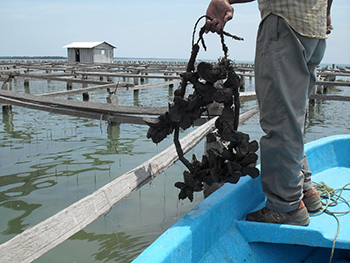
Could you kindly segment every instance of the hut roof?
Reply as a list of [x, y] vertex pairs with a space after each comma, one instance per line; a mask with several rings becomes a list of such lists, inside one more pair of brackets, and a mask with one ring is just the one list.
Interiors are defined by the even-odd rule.
[[104, 43], [114, 48], [116, 47], [104, 41], [99, 41], [101, 42], [74, 42], [70, 44], [63, 46], [63, 48], [93, 48]]

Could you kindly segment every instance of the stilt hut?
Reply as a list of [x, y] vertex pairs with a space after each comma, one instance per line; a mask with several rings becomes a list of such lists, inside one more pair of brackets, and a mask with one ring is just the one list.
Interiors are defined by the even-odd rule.
[[72, 63], [76, 62], [85, 63], [113, 63], [114, 51], [114, 46], [104, 41], [102, 42], [74, 42], [63, 47], [63, 48], [67, 48], [68, 63]]

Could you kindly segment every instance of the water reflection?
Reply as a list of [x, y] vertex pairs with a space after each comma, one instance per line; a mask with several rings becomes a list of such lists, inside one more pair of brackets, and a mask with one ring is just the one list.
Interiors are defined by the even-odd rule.
[[[26, 219], [24, 218], [28, 217], [35, 209], [41, 207], [41, 204], [29, 204], [21, 200], [15, 200], [11, 201], [1, 202], [0, 205], [2, 207], [7, 208], [14, 211], [20, 211], [23, 213], [19, 216], [11, 219], [7, 222], [7, 228], [1, 231], [0, 233], [3, 235], [11, 235], [18, 234], [24, 231], [30, 225], [22, 222]], [[3, 193], [0, 193], [0, 198], [2, 198]]]
[[25, 176], [18, 174], [12, 174], [0, 177], [1, 192], [0, 193], [0, 203], [9, 199], [15, 195], [10, 193], [16, 193], [16, 197], [20, 197], [29, 195], [33, 191], [54, 186], [56, 183], [54, 180], [48, 179], [48, 176], [42, 176], [48, 168], [43, 168], [29, 172], [29, 174], [25, 173]]
[[174, 84], [173, 84], [169, 86], [168, 91], [168, 96], [167, 97], [168, 101], [172, 101], [174, 96], [173, 93], [174, 95]]
[[[22, 232], [29, 227], [45, 219], [79, 199], [91, 193], [128, 170], [128, 165], [121, 167], [123, 159], [135, 153], [134, 148], [139, 138], [139, 132], [134, 133], [127, 130], [123, 130], [120, 123], [112, 123], [102, 126], [98, 120], [53, 115], [43, 112], [21, 108], [15, 108], [14, 112], [4, 113], [0, 127], [0, 180], [0, 212], [1, 216], [0, 229], [0, 243], [7, 241], [14, 235]], [[53, 203], [60, 204], [50, 207]]]
[[307, 128], [313, 126], [318, 125], [323, 123], [325, 119], [325, 117], [322, 111], [322, 107], [324, 103], [324, 101], [320, 101], [320, 100], [315, 102], [315, 105], [309, 105], [306, 117], [306, 122], [305, 127], [307, 131]]
[[2, 228], [0, 234], [7, 235], [18, 234], [22, 232], [27, 228], [28, 228], [29, 224], [23, 223], [26, 218], [36, 209], [42, 206], [42, 204], [29, 203], [25, 201], [24, 197], [30, 195], [34, 191], [46, 188], [50, 188], [58, 183], [53, 180], [41, 175], [45, 173], [45, 169], [41, 169], [30, 172], [29, 174], [13, 174], [2, 176], [0, 178], [0, 206], [9, 209], [13, 211], [24, 211], [20, 216], [13, 216], [7, 223], [7, 228], [3, 230]]
[[11, 110], [4, 110], [3, 108], [2, 113], [2, 121], [4, 125], [3, 129], [5, 132], [10, 134], [13, 133], [14, 130], [13, 125], [13, 114]]
[[24, 91], [26, 94], [30, 94], [31, 93], [30, 88], [30, 82], [28, 80], [24, 80], [24, 85], [23, 83], [24, 87]]
[[142, 241], [142, 238], [133, 236], [124, 232], [119, 232], [103, 234], [89, 233], [83, 230], [77, 233], [70, 238], [70, 240], [76, 240], [92, 242], [98, 242], [99, 248], [98, 252], [92, 254], [96, 262], [104, 262], [112, 260], [115, 262], [131, 262], [135, 258], [135, 254], [137, 254], [144, 250], [149, 244], [148, 242]]
[[140, 103], [139, 94], [139, 90], [134, 90], [133, 93], [133, 98], [134, 106], [141, 106]]
[[107, 128], [107, 137], [109, 140], [107, 146], [107, 150], [110, 152], [120, 153], [118, 149], [120, 145], [120, 123], [114, 122], [112, 123], [108, 123]]

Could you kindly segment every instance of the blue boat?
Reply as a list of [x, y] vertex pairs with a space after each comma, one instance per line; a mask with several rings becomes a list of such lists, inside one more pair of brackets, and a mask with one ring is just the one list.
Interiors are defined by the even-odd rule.
[[[346, 213], [350, 208], [346, 201], [339, 199], [336, 206], [327, 208], [329, 212], [344, 211], [344, 214], [321, 213], [311, 216], [311, 223], [307, 226], [299, 226], [252, 222], [246, 221], [245, 217], [247, 213], [262, 208], [265, 204], [265, 197], [262, 191], [259, 178], [243, 177], [236, 185], [226, 184], [202, 202], [171, 227], [132, 262], [136, 263], [156, 262], [213, 262], [217, 263], [226, 262], [308, 262], [350, 262], [350, 213]], [[324, 184], [335, 189], [339, 189], [346, 186], [348, 190], [338, 191], [344, 199], [350, 200], [350, 154], [350, 135], [336, 135], [305, 144], [305, 152], [308, 157], [309, 165], [313, 173], [312, 180], [317, 183]], [[327, 203], [326, 199], [322, 200]]]

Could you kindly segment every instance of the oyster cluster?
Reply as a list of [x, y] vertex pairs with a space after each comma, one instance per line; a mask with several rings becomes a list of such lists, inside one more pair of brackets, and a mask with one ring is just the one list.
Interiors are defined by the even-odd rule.
[[[249, 135], [238, 131], [233, 131], [230, 136], [230, 141], [225, 141], [222, 151], [214, 148], [208, 149], [207, 154], [202, 156], [202, 160], [200, 162], [193, 154], [192, 159], [193, 172], [185, 171], [183, 174], [184, 182], [176, 182], [175, 187], [180, 188], [179, 199], [184, 199], [189, 198], [190, 201], [193, 201], [193, 196], [194, 192], [198, 192], [204, 190], [204, 183], [210, 186], [214, 183], [231, 183], [235, 184], [239, 181], [240, 177], [248, 175], [254, 178], [258, 177], [260, 171], [255, 167], [258, 157], [256, 153], [259, 147], [256, 140], [249, 142]], [[208, 136], [207, 140], [214, 136], [211, 132]], [[215, 140], [217, 135], [212, 139]], [[217, 134], [221, 134], [218, 130]]]
[[[237, 183], [241, 176], [250, 175], [253, 179], [259, 175], [259, 170], [255, 167], [258, 157], [256, 153], [259, 147], [257, 141], [250, 141], [249, 135], [238, 131], [240, 102], [239, 95], [240, 79], [234, 70], [234, 63], [227, 56], [228, 49], [224, 42], [224, 37], [221, 33], [222, 48], [225, 56], [216, 63], [201, 62], [195, 68], [195, 63], [199, 48], [198, 42], [192, 46], [191, 56], [185, 73], [181, 74], [182, 79], [180, 87], [174, 93], [173, 103], [169, 104], [167, 112], [155, 120], [144, 119], [149, 126], [146, 138], [151, 138], [154, 143], [158, 143], [174, 132], [174, 143], [180, 160], [189, 170], [183, 172], [184, 182], [176, 182], [174, 186], [180, 189], [179, 198], [193, 200], [193, 192], [204, 190], [204, 183], [210, 185], [214, 183]], [[194, 154], [191, 162], [185, 158], [179, 141], [179, 129], [186, 129], [193, 125], [196, 120], [200, 118], [203, 112], [208, 111], [207, 106], [214, 102], [219, 103], [223, 105], [222, 113], [215, 123], [217, 136], [207, 136], [209, 140], [219, 139], [223, 146], [221, 150], [212, 148], [205, 154], [200, 162]], [[185, 97], [187, 84], [192, 84], [193, 93]], [[204, 26], [200, 33], [200, 39], [205, 49], [203, 37], [205, 30]]]
[[[207, 111], [206, 106], [214, 102], [222, 103], [225, 105], [232, 105], [234, 95], [238, 95], [238, 88], [240, 85], [240, 78], [234, 73], [233, 68], [232, 61], [226, 59], [222, 59], [216, 64], [204, 62], [199, 63], [196, 72], [186, 72], [182, 74], [181, 73], [182, 81], [180, 88], [175, 90], [173, 103], [169, 105], [168, 110], [165, 114], [161, 115], [155, 120], [145, 118], [145, 121], [150, 127], [147, 134], [147, 138], [151, 138], [154, 143], [158, 143], [172, 133], [177, 126], [185, 130], [193, 125], [196, 120], [200, 118], [203, 112]], [[193, 85], [194, 92], [185, 99], [185, 88], [189, 82]]]

